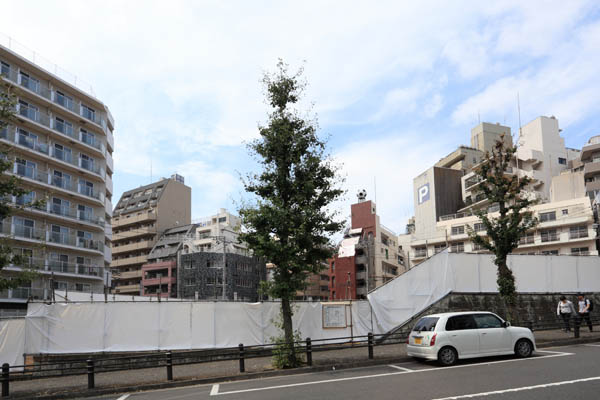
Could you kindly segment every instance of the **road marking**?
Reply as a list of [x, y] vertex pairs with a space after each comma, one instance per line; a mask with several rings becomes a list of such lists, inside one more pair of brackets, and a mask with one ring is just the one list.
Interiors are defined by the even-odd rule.
[[413, 372], [414, 370], [407, 368], [402, 367], [395, 365], [388, 365], [389, 367], [397, 369], [402, 371], [409, 372]]
[[600, 344], [584, 344], [584, 346], [596, 347], [600, 347]]
[[454, 396], [442, 398], [434, 399], [437, 400], [453, 400], [486, 396], [498, 394], [510, 393], [515, 392], [545, 388], [564, 385], [591, 381], [600, 380], [600, 376], [594, 377], [574, 380], [557, 382], [532, 386], [523, 387], [501, 390], [464, 395]]
[[125, 400], [130, 397], [130, 394], [126, 394], [124, 395], [123, 395], [116, 400]]
[[219, 384], [214, 384], [211, 389], [210, 396], [218, 395], [219, 393]]
[[296, 383], [262, 387], [257, 388], [243, 389], [224, 392], [218, 392], [218, 388], [214, 393], [211, 389], [211, 395], [219, 395], [235, 394], [285, 388], [304, 386], [328, 383], [374, 378], [416, 373], [436, 371], [445, 371], [451, 369], [460, 368], [475, 367], [483, 365], [489, 365], [510, 362], [538, 360], [546, 358], [550, 358], [574, 355], [574, 353], [558, 352], [542, 351], [552, 353], [552, 354], [544, 356], [518, 359], [504, 360], [481, 363], [470, 364], [445, 367], [430, 368], [404, 371], [404, 369], [400, 372], [393, 372], [342, 378], [331, 379]]

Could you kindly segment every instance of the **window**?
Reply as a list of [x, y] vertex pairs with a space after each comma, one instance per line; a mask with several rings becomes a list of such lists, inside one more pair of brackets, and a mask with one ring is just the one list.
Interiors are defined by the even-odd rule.
[[473, 251], [478, 251], [485, 250], [483, 246], [478, 243], [473, 243]]
[[434, 331], [436, 326], [439, 319], [438, 317], [423, 317], [417, 322], [413, 328], [413, 331]]
[[451, 246], [450, 251], [454, 253], [460, 253], [464, 252], [464, 242], [455, 242], [457, 243], [452, 243]]
[[96, 140], [95, 135], [89, 132], [84, 129], [80, 129], [80, 140], [84, 143], [93, 146], [96, 144]]
[[545, 250], [547, 251], [542, 251], [541, 254], [544, 255], [558, 255], [559, 253], [559, 251], [557, 250]]
[[57, 117], [55, 117], [54, 122], [54, 128], [55, 130], [68, 136], [73, 137], [73, 124], [61, 118]]
[[79, 179], [79, 191], [80, 193], [88, 196], [93, 197], [94, 186], [92, 182], [87, 181], [83, 179]]
[[95, 121], [95, 110], [83, 104], [81, 106], [81, 115], [86, 118], [92, 121]]
[[424, 247], [416, 247], [415, 250], [415, 257], [426, 257], [427, 255], [427, 248], [423, 246]]
[[335, 262], [332, 262], [331, 265], [331, 271], [334, 272], [335, 270]]
[[29, 89], [34, 92], [39, 93], [40, 84], [38, 80], [32, 77], [28, 74], [22, 71], [19, 72], [20, 84], [23, 86]]
[[434, 246], [434, 254], [436, 254], [441, 252], [448, 247], [446, 245], [445, 243], [443, 244], [439, 244]]
[[39, 113], [38, 108], [22, 100], [19, 100], [18, 109], [19, 107], [19, 114], [29, 119], [36, 121], [38, 120], [38, 115]]
[[587, 247], [580, 247], [578, 248], [571, 248], [571, 255], [577, 255], [575, 256], [582, 255], [589, 255], [589, 248]]
[[562, 211], [562, 215], [568, 215], [568, 209], [563, 209]]
[[17, 170], [17, 174], [31, 179], [35, 179], [36, 175], [36, 170], [37, 166], [36, 163], [26, 160], [17, 158], [16, 161]]
[[67, 174], [57, 170], [54, 170], [53, 175], [53, 185], [57, 186], [58, 187], [66, 189], [71, 189], [71, 176]]
[[13, 233], [17, 236], [28, 238], [34, 238], [34, 228], [35, 224], [33, 220], [18, 217], [14, 217], [14, 225], [15, 232]]
[[482, 223], [476, 223], [475, 222], [474, 227], [475, 232], [478, 232], [485, 231], [485, 225]]
[[389, 258], [389, 254], [388, 249], [385, 249], [385, 259], [388, 259]]
[[559, 239], [556, 229], [551, 229], [553, 230], [545, 230], [541, 231], [541, 241], [544, 242], [555, 241]]
[[228, 218], [224, 217], [220, 217], [218, 220], [218, 222], [226, 222], [226, 219]]
[[83, 168], [88, 170], [93, 171], [94, 167], [94, 159], [85, 154], [81, 153], [80, 152], [80, 157], [79, 155], [80, 161], [79, 166]]
[[502, 322], [499, 318], [494, 315], [488, 314], [475, 314], [474, 318], [478, 328], [481, 329], [498, 328], [502, 328], [503, 326]]
[[585, 226], [578, 226], [570, 227], [569, 234], [570, 239], [575, 239], [588, 237], [588, 231], [587, 226], [583, 225]]
[[68, 228], [57, 225], [52, 225], [51, 230], [51, 241], [56, 243], [60, 243], [67, 244], [68, 234], [69, 231]]
[[476, 329], [477, 327], [473, 315], [459, 315], [457, 316], [453, 316], [448, 318], [445, 329], [448, 331], [465, 330]]
[[89, 221], [93, 219], [93, 210], [91, 207], [79, 204], [77, 208], [78, 210], [78, 217], [80, 220], [84, 220]]
[[4, 75], [5, 76], [9, 76], [10, 72], [10, 66], [8, 63], [4, 62], [0, 62], [0, 74]]
[[457, 235], [464, 234], [465, 229], [464, 225], [460, 225], [462, 226], [453, 226], [451, 229], [451, 234], [453, 235]]
[[37, 135], [31, 133], [27, 131], [20, 128], [18, 130], [18, 136], [17, 140], [18, 144], [27, 147], [31, 149], [35, 149], [36, 147], [37, 142], [38, 138]]
[[332, 287], [335, 287], [335, 276], [332, 276], [331, 279], [331, 283]]
[[91, 288], [90, 284], [75, 283], [75, 291], [84, 292], [89, 292]]
[[60, 105], [70, 110], [73, 110], [73, 98], [60, 91], [57, 90], [55, 93], [55, 102]]
[[527, 234], [521, 237], [519, 241], [520, 246], [521, 245], [528, 244], [533, 244], [534, 242], [534, 233], [527, 233]]
[[562, 165], [566, 165], [567, 164], [567, 160], [564, 158], [559, 157], [558, 159], [558, 163]]
[[67, 290], [67, 282], [61, 281], [54, 281], [54, 289], [57, 290]]
[[32, 204], [35, 200], [35, 193], [36, 192], [32, 191], [16, 198], [16, 204], [24, 206], [25, 205]]
[[70, 163], [72, 162], [72, 150], [69, 148], [57, 143], [55, 143], [53, 149], [53, 153], [54, 157], [60, 160]]
[[556, 212], [554, 211], [550, 212], [541, 213], [539, 214], [539, 218], [540, 222], [545, 222], [552, 221], [556, 220]]

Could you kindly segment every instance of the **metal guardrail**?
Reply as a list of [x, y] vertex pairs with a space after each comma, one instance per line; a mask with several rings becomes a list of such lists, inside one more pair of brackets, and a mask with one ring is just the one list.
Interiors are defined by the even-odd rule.
[[[2, 388], [1, 397], [9, 397], [10, 382], [15, 381], [43, 379], [56, 377], [88, 374], [88, 389], [95, 389], [95, 374], [109, 372], [149, 368], [166, 367], [166, 379], [171, 382], [174, 378], [173, 367], [210, 362], [239, 360], [239, 373], [245, 373], [245, 359], [273, 356], [275, 350], [283, 344], [275, 343], [247, 346], [241, 343], [237, 346], [217, 349], [178, 351], [163, 351], [136, 355], [103, 357], [94, 355], [57, 362], [45, 362], [29, 365], [15, 365], [3, 364], [1, 378]], [[386, 334], [374, 334], [370, 332], [366, 335], [320, 339], [307, 339], [286, 344], [293, 345], [298, 355], [304, 355], [306, 359], [305, 365], [313, 366], [313, 353], [348, 349], [367, 348], [366, 356], [370, 359], [374, 359], [374, 347], [405, 343], [412, 327], [406, 327], [408, 329]], [[560, 329], [563, 325], [563, 321], [557, 317], [557, 319], [520, 322], [513, 324], [526, 326], [532, 330]], [[575, 337], [579, 336], [580, 319], [575, 318]], [[593, 325], [600, 325], [600, 317], [591, 318]]]

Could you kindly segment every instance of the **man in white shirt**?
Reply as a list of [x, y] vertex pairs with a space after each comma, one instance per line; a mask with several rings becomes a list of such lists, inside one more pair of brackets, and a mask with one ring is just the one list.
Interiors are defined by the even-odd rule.
[[566, 299], [564, 295], [560, 297], [560, 300], [557, 307], [557, 315], [562, 317], [564, 325], [564, 331], [569, 333], [570, 329], [570, 319], [575, 313], [574, 307], [572, 302]]
[[589, 309], [590, 307], [590, 301], [584, 298], [583, 294], [578, 294], [578, 312], [579, 316], [578, 325], [585, 319], [591, 333], [593, 331], [593, 327], [591, 322]]

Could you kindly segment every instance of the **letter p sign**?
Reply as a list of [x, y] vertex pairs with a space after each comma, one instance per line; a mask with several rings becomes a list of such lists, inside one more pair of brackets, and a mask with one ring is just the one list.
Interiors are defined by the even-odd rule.
[[421, 204], [426, 201], [429, 200], [430, 196], [429, 183], [428, 183], [418, 188], [418, 204]]

